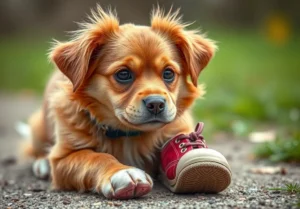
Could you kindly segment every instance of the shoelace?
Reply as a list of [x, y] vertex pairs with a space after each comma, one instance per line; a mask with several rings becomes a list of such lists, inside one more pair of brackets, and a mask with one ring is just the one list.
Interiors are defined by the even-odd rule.
[[[183, 134], [179, 135], [175, 141], [176, 144], [180, 143], [179, 146], [180, 149], [181, 147], [181, 152], [185, 152], [186, 151], [188, 146], [192, 146], [194, 148], [207, 148], [204, 138], [201, 134], [203, 130], [204, 126], [204, 124], [203, 122], [199, 122], [196, 127], [194, 132], [192, 132], [189, 134]], [[189, 142], [185, 142], [179, 143], [184, 139], [188, 139]]]

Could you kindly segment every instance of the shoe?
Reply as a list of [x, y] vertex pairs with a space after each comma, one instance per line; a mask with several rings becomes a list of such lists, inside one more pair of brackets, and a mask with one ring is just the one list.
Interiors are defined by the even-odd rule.
[[208, 148], [202, 135], [201, 135], [204, 125], [205, 124], [201, 122], [196, 125], [195, 131], [188, 135], [182, 134], [176, 136], [165, 143], [161, 149], [161, 158], [160, 177], [163, 182], [172, 192], [177, 193], [217, 193], [226, 189], [231, 184], [231, 171], [228, 163], [224, 156], [217, 151]]

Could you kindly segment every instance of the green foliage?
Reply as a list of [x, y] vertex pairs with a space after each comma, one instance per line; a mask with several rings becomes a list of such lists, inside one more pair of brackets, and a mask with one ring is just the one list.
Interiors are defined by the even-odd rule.
[[278, 191], [282, 191], [292, 194], [300, 194], [300, 185], [297, 183], [289, 183], [285, 184], [285, 186], [281, 188], [280, 187], [278, 188], [271, 188], [268, 190]]
[[[255, 155], [260, 158], [267, 158], [272, 161], [274, 162], [283, 161], [295, 161], [300, 162], [300, 131], [296, 129], [294, 130], [293, 130], [289, 137], [285, 138], [281, 137], [272, 142], [268, 142], [261, 144], [263, 145], [258, 145], [254, 151]], [[283, 134], [283, 136], [288, 136], [288, 134]]]
[[274, 191], [281, 191], [285, 192], [289, 194], [296, 194], [298, 195], [298, 199], [296, 205], [297, 208], [300, 208], [300, 184], [296, 183], [288, 183], [283, 187], [273, 188], [269, 188], [269, 190]]
[[[263, 35], [252, 31], [237, 31], [233, 32], [216, 30], [208, 35], [213, 39], [217, 40], [220, 49], [213, 60], [200, 76], [199, 81], [206, 84], [207, 88], [207, 93], [204, 100], [199, 100], [194, 109], [195, 114], [199, 120], [203, 120], [207, 123], [214, 127], [211, 131], [221, 130], [228, 131], [234, 131], [234, 126], [237, 120], [239, 124], [244, 124], [244, 131], [237, 132], [238, 134], [245, 135], [254, 128], [253, 124], [269, 123], [282, 126], [287, 126], [296, 123], [300, 126], [299, 116], [300, 106], [300, 88], [298, 87], [300, 74], [298, 67], [300, 63], [298, 57], [297, 48], [300, 47], [300, 39], [296, 37], [292, 37], [286, 45], [279, 46], [267, 41]], [[295, 110], [299, 117], [291, 118], [291, 112]]]
[[9, 38], [4, 38], [0, 39], [0, 49], [1, 65], [0, 74], [1, 72], [0, 81], [0, 90], [5, 91], [10, 91], [31, 90], [36, 91], [40, 93], [43, 92], [45, 85], [51, 71], [52, 66], [48, 61], [47, 55], [47, 51], [50, 46], [51, 39], [45, 40], [32, 40], [27, 38], [23, 40], [16, 37]]

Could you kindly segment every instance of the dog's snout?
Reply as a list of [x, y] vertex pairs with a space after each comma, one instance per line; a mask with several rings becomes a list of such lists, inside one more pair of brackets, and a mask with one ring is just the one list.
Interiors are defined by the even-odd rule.
[[147, 109], [151, 114], [155, 114], [156, 115], [164, 111], [166, 103], [166, 100], [163, 98], [159, 96], [150, 96], [144, 99], [143, 100], [143, 101]]

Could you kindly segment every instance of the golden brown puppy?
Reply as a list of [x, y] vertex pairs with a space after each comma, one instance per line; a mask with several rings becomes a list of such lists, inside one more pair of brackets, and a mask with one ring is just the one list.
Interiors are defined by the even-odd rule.
[[[33, 115], [30, 121], [32, 136], [32, 145], [29, 150], [31, 154], [37, 158], [33, 168], [36, 175], [43, 178], [49, 174], [51, 166], [52, 185], [57, 189], [86, 191], [91, 190], [101, 193], [108, 198], [131, 198], [141, 196], [149, 192], [153, 184], [151, 178], [147, 173], [154, 174], [158, 168], [157, 157], [158, 148], [168, 139], [180, 133], [188, 133], [192, 131], [194, 126], [189, 110], [195, 99], [202, 95], [201, 89], [197, 87], [197, 80], [200, 73], [212, 57], [216, 48], [213, 42], [205, 38], [196, 31], [188, 31], [181, 22], [177, 12], [164, 14], [160, 9], [155, 9], [152, 15], [151, 26], [139, 26], [131, 24], [119, 25], [116, 15], [111, 12], [105, 12], [98, 6], [96, 10], [92, 12], [89, 23], [83, 23], [70, 41], [62, 43], [57, 42], [51, 50], [50, 58], [56, 65], [58, 70], [54, 74], [49, 83], [45, 93], [44, 107]], [[159, 101], [157, 106], [153, 105], [153, 101]]]

